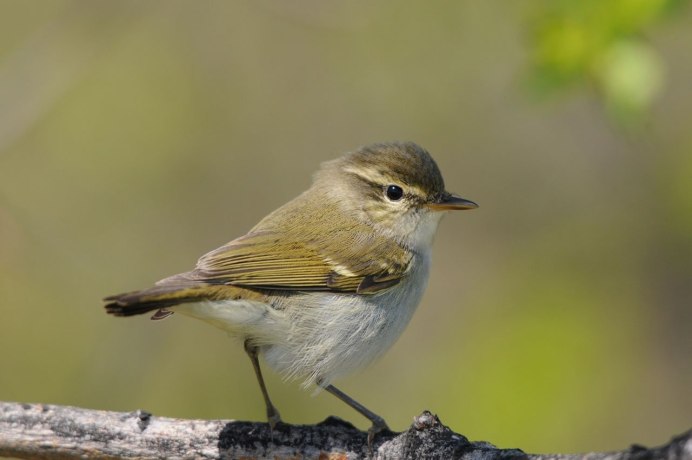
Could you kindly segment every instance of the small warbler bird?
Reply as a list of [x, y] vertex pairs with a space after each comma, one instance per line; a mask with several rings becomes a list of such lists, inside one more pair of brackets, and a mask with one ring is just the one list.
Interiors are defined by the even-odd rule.
[[258, 357], [262, 353], [267, 364], [287, 378], [303, 378], [306, 386], [315, 384], [338, 397], [372, 422], [368, 439], [371, 444], [374, 434], [388, 427], [383, 419], [333, 386], [331, 382], [367, 365], [383, 354], [398, 338], [412, 317], [426, 286], [430, 269], [432, 240], [444, 211], [474, 209], [478, 204], [447, 192], [438, 166], [426, 150], [411, 142], [372, 144], [323, 164], [309, 189], [267, 216], [246, 234], [202, 256], [193, 270], [163, 279], [148, 289], [106, 297], [106, 312], [118, 316], [130, 316], [155, 311], [151, 319], [160, 320], [177, 313], [203, 320], [240, 338], [251, 361], [265, 402], [271, 429], [282, 419], [270, 399], [261, 373]]

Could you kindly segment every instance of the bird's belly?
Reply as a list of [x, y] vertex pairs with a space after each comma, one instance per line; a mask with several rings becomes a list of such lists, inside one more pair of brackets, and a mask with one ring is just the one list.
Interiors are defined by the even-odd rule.
[[322, 293], [307, 293], [287, 298], [282, 306], [291, 328], [283, 342], [262, 347], [267, 362], [270, 366], [288, 377], [306, 377], [305, 384], [309, 385], [319, 379], [325, 384], [367, 366], [393, 345], [408, 324], [421, 298], [427, 282], [430, 259], [426, 256], [402, 282], [383, 293], [369, 296]]

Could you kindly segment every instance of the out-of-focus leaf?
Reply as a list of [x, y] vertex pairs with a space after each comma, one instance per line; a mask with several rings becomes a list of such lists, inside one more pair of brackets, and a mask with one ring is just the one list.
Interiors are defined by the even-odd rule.
[[624, 40], [610, 46], [603, 56], [601, 62], [596, 65], [595, 74], [598, 84], [602, 89], [606, 104], [614, 116], [623, 121], [627, 121], [631, 116], [635, 116], [644, 112], [649, 108], [662, 88], [664, 76], [664, 68], [658, 53], [645, 42], [630, 40]]
[[643, 35], [677, 8], [685, 0], [590, 0], [582, 1], [566, 0], [558, 2], [542, 2], [534, 12], [532, 61], [529, 82], [539, 95], [551, 95], [575, 86], [588, 84], [596, 90], [613, 116], [620, 121], [629, 121], [637, 119], [646, 113], [662, 88], [664, 81], [663, 65], [657, 51], [645, 42]]

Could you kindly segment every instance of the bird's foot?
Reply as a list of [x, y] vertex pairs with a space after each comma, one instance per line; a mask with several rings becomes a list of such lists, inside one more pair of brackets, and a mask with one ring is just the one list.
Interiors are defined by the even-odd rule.
[[283, 423], [280, 414], [276, 408], [273, 406], [267, 409], [267, 418], [270, 429], [270, 436], [273, 441], [273, 434], [276, 427], [278, 423]]
[[372, 425], [368, 431], [368, 435], [367, 439], [368, 443], [368, 449], [371, 458], [373, 455], [373, 444], [375, 435], [383, 431], [390, 431], [390, 430], [384, 419], [378, 416], [371, 417]]

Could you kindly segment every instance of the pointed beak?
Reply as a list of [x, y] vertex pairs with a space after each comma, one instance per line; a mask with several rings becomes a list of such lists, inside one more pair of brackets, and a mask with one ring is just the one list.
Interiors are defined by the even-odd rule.
[[428, 208], [434, 211], [466, 210], [478, 208], [478, 204], [474, 202], [446, 192], [436, 201], [428, 204]]

